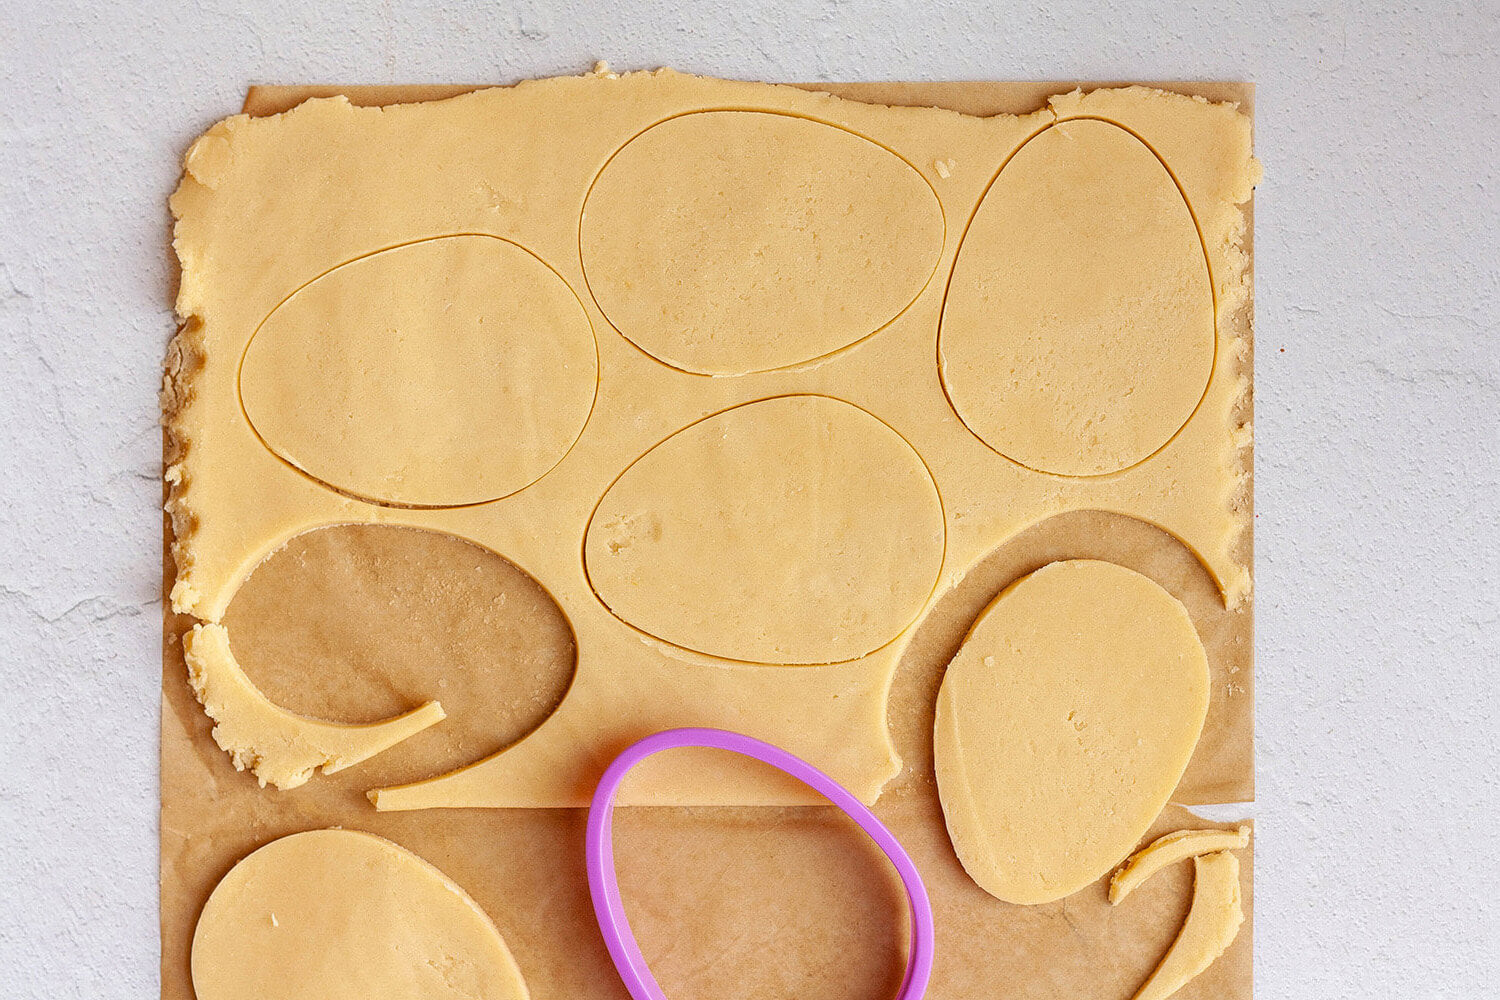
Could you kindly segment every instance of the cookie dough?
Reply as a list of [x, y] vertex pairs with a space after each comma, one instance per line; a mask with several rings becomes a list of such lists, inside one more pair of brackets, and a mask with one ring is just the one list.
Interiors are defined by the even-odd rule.
[[942, 318], [940, 350], [944, 387], [966, 426], [997, 452], [1035, 470], [1071, 477], [1116, 473], [1155, 454], [1182, 427], [1202, 399], [1215, 365], [1215, 309], [1208, 259], [1189, 206], [1167, 168], [1150, 147], [1120, 125], [1094, 118], [1052, 124], [1027, 141], [1007, 162], [980, 204], [957, 255]]
[[1112, 876], [1109, 889], [1109, 902], [1117, 905], [1132, 891], [1164, 867], [1189, 857], [1247, 847], [1251, 831], [1247, 825], [1233, 830], [1210, 829], [1181, 831], [1161, 837], [1136, 853]]
[[803, 395], [763, 400], [714, 415], [672, 436], [630, 466], [610, 488], [591, 518], [584, 545], [586, 568], [595, 592], [619, 619], [666, 642], [723, 658], [773, 664], [834, 663], [858, 659], [897, 637], [922, 609], [937, 581], [944, 551], [944, 518], [935, 484], [916, 452], [891, 428], [861, 409], [828, 397]]
[[580, 243], [585, 277], [596, 301], [613, 326], [648, 354], [676, 368], [703, 374], [742, 374], [808, 362], [855, 343], [880, 329], [913, 301], [932, 277], [945, 243], [943, 210], [928, 180], [900, 157], [856, 133], [796, 115], [740, 110], [685, 114], [649, 128], [614, 155], [595, 181], [583, 209]]
[[288, 790], [303, 785], [316, 770], [332, 774], [358, 763], [441, 721], [445, 716], [440, 704], [434, 700], [394, 718], [363, 725], [345, 725], [300, 716], [276, 706], [253, 686], [236, 661], [230, 649], [228, 631], [222, 625], [202, 624], [194, 626], [183, 638], [190, 685], [208, 715], [216, 722], [211, 734], [219, 747], [229, 753], [237, 770], [252, 770], [261, 784]]
[[[563, 609], [579, 642], [575, 682], [555, 714], [524, 740], [467, 770], [376, 795], [383, 808], [580, 805], [614, 751], [651, 731], [687, 724], [741, 729], [813, 761], [869, 802], [900, 768], [884, 717], [894, 667], [932, 599], [1024, 528], [1070, 510], [1111, 510], [1161, 527], [1197, 553], [1233, 607], [1248, 591], [1243, 509], [1233, 500], [1243, 465], [1230, 417], [1247, 391], [1234, 343], [1218, 343], [1204, 400], [1163, 448], [1121, 474], [1068, 478], [1019, 466], [974, 435], [945, 395], [938, 332], [962, 339], [942, 309], [964, 221], [1007, 184], [1000, 170], [1048, 126], [1101, 118], [1138, 137], [1169, 166], [1204, 233], [1214, 291], [1213, 325], [1244, 302], [1243, 213], [1255, 175], [1247, 119], [1232, 107], [1141, 88], [1058, 96], [1033, 115], [978, 118], [932, 109], [868, 105], [783, 87], [696, 78], [665, 72], [543, 80], [416, 105], [358, 109], [342, 98], [310, 101], [283, 115], [221, 121], [192, 147], [172, 206], [183, 273], [166, 399], [176, 609], [215, 624], [254, 565], [298, 533], [334, 523], [400, 524], [453, 534], [505, 557], [537, 580]], [[737, 559], [752, 565], [789, 543], [719, 525], [718, 565], [696, 566], [677, 580], [683, 550], [667, 535], [602, 571], [609, 522], [590, 518], [626, 495], [631, 468], [664, 483], [670, 456], [715, 414], [746, 413], [786, 396], [825, 397], [890, 429], [895, 480], [831, 479], [785, 500], [827, 576], [818, 622], [789, 610], [789, 594], [815, 592], [807, 561], [762, 586], [736, 589]], [[432, 337], [447, 358], [484, 349], [433, 302], [432, 272], [414, 264], [420, 254], [453, 253], [481, 242], [537, 276], [495, 289], [497, 301], [562, 295], [542, 267], [577, 297], [598, 345], [597, 389], [580, 431], [579, 353], [542, 340], [584, 336], [570, 319], [501, 327], [552, 375], [466, 377], [424, 401], [437, 428], [418, 445], [382, 411], [416, 406], [433, 381], [418, 359], [386, 365], [377, 347], [389, 334], [362, 304], [326, 303], [291, 324], [299, 295], [365, 296], [362, 268], [390, 267], [410, 288], [381, 292], [409, 343]], [[289, 404], [252, 397], [280, 390], [272, 365], [239, 372], [259, 328], [283, 323], [316, 332], [318, 358], [366, 358], [333, 378], [348, 408], [309, 428]], [[643, 770], [626, 800], [666, 804], [800, 803], [807, 795], [762, 774], [680, 766], [669, 780]], [[787, 412], [765, 435], [786, 441], [786, 465], [833, 474], [848, 464]], [[1174, 316], [1202, 305], [1198, 285], [1163, 286], [1173, 272], [1127, 270], [1144, 283], [1135, 293]], [[672, 489], [729, 499], [744, 471], [729, 463], [677, 469]], [[896, 438], [924, 465], [942, 510], [943, 545], [936, 550], [929, 494], [909, 488], [917, 470]], [[1112, 175], [1118, 190], [1156, 199], [1159, 177], [1133, 169]], [[490, 299], [471, 289], [456, 299], [462, 314], [501, 322]], [[898, 488], [914, 513], [915, 521], [883, 520], [875, 506]], [[430, 464], [427, 452], [485, 469], [461, 484]], [[1087, 465], [1100, 451], [1092, 429], [1079, 431], [1067, 453]], [[680, 597], [693, 585], [724, 611], [711, 622]], [[622, 259], [635, 239], [659, 234], [660, 259]], [[821, 518], [843, 518], [859, 545], [841, 553], [823, 543], [842, 529]], [[976, 265], [987, 237], [969, 233], [962, 253]], [[613, 510], [630, 539], [640, 503]], [[295, 368], [294, 333], [281, 332], [283, 363]], [[1140, 391], [1161, 389], [1161, 366], [1153, 362]], [[761, 314], [782, 316], [786, 329], [746, 325]], [[480, 401], [507, 385], [513, 390], [493, 412]], [[1138, 392], [1119, 411], [1135, 427]], [[697, 341], [684, 332], [699, 322], [714, 335]], [[1099, 355], [1136, 371], [1138, 359]], [[638, 180], [638, 202], [619, 194]]]
[[1238, 860], [1233, 854], [1221, 852], [1194, 857], [1194, 888], [1190, 911], [1172, 946], [1148, 979], [1134, 996], [1132, 1000], [1166, 1000], [1212, 964], [1232, 943], [1243, 920]]
[[491, 920], [466, 893], [433, 866], [388, 840], [357, 831], [327, 829], [290, 835], [261, 847], [236, 865], [215, 888], [199, 918], [191, 949], [192, 984], [198, 1000], [411, 1000], [418, 997], [436, 1000], [527, 1000], [529, 994], [510, 951]]
[[1069, 895], [1103, 876], [1137, 843], [1166, 804], [1193, 753], [1208, 706], [1208, 666], [1199, 638], [1181, 602], [1145, 576], [1104, 561], [1076, 560], [1049, 564], [1009, 587], [981, 615], [948, 668], [937, 699], [933, 760], [945, 819], [957, 855], [976, 884], [1001, 900], [1022, 904], [1043, 903]]
[[565, 282], [533, 255], [512, 243], [485, 234], [418, 241], [356, 259], [312, 280], [279, 305], [257, 329], [247, 347], [238, 382], [246, 418], [269, 449], [298, 469], [334, 488], [381, 503], [448, 506], [492, 500], [523, 489], [557, 464], [578, 437], [593, 403], [597, 380], [596, 346], [586, 313]]

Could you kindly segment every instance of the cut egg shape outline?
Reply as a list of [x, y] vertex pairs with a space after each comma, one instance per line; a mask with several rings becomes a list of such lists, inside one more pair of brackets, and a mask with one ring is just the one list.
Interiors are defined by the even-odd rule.
[[[783, 667], [826, 666], [856, 662], [897, 642], [921, 621], [942, 581], [942, 569], [947, 560], [948, 529], [944, 501], [931, 467], [907, 437], [879, 416], [847, 400], [815, 392], [792, 392], [734, 404], [703, 416], [657, 441], [625, 466], [603, 491], [585, 523], [580, 549], [583, 574], [592, 595], [610, 616], [649, 642], [658, 644], [664, 649], [729, 664]], [[887, 624], [888, 636], [873, 645], [838, 657], [757, 658], [707, 649], [712, 643], [681, 641], [663, 636], [623, 614], [606, 597], [597, 574], [591, 567], [590, 550], [601, 511], [616, 489], [636, 468], [682, 436], [703, 432], [703, 427], [736, 411], [791, 400], [810, 400], [846, 408], [857, 418], [872, 421], [890, 436], [889, 443], [893, 449], [905, 448], [915, 459], [925, 486], [930, 489], [936, 515], [933, 525], [941, 536], [934, 550], [930, 585], [898, 626], [894, 621]], [[788, 528], [795, 529], [799, 526], [789, 519]]]
[[[946, 208], [933, 183], [911, 159], [882, 142], [842, 124], [799, 113], [764, 107], [726, 105], [693, 109], [668, 116], [639, 130], [612, 152], [591, 180], [580, 209], [578, 228], [578, 252], [583, 281], [591, 300], [608, 326], [630, 345], [652, 361], [681, 374], [705, 378], [738, 377], [799, 370], [819, 364], [859, 346], [889, 328], [907, 314], [934, 283], [948, 245], [949, 228]], [[685, 362], [669, 360], [641, 342], [640, 334], [626, 329], [633, 324], [619, 322], [602, 300], [590, 273], [584, 232], [590, 203], [601, 180], [618, 158], [635, 143], [654, 130], [689, 117], [739, 114], [791, 120], [824, 127], [844, 134], [856, 142], [866, 144], [894, 158], [925, 186], [936, 214], [938, 236], [931, 253], [932, 267], [906, 301], [891, 314], [875, 322], [871, 328], [830, 348], [811, 355], [769, 364], [754, 364], [729, 370], [699, 370], [707, 365], [694, 366]]]
[[[245, 342], [235, 373], [235, 395], [240, 414], [254, 438], [276, 461], [303, 478], [338, 495], [372, 505], [394, 509], [423, 510], [454, 510], [481, 506], [503, 500], [537, 484], [566, 459], [582, 437], [597, 405], [602, 374], [597, 331], [580, 296], [556, 268], [525, 246], [513, 240], [487, 232], [467, 231], [427, 236], [382, 247], [341, 262], [308, 279], [287, 294], [266, 314]], [[539, 265], [577, 307], [581, 324], [578, 331], [588, 333], [592, 363], [588, 401], [564, 447], [551, 449], [550, 461], [539, 464], [533, 474], [517, 477], [516, 484], [488, 495], [440, 502], [427, 502], [379, 496], [370, 491], [341, 485], [290, 458], [271, 441], [252, 416], [246, 400], [245, 374], [258, 340], [272, 318], [292, 304], [300, 294], [350, 266], [366, 262], [381, 256], [452, 240], [473, 238], [489, 240], [518, 252], [532, 264]]]
[[[1218, 371], [1220, 351], [1219, 338], [1219, 297], [1212, 261], [1197, 213], [1182, 183], [1166, 160], [1144, 135], [1117, 121], [1097, 115], [1076, 115], [1052, 121], [1026, 137], [1008, 154], [982, 191], [960, 234], [943, 292], [935, 351], [940, 386], [948, 405], [964, 430], [990, 451], [1018, 467], [1038, 474], [1061, 479], [1102, 480], [1124, 475], [1144, 465], [1169, 448], [1197, 416], [1209, 394]], [[1057, 127], [1079, 122], [1095, 122], [1118, 129], [1136, 141], [1163, 169], [1187, 211], [1202, 258], [1211, 311], [1210, 357], [1203, 387], [1192, 407], [1178, 426], [1156, 447], [1138, 459], [1118, 468], [1092, 473], [1063, 472], [1046, 469], [1022, 460], [997, 447], [971, 426], [955, 398], [945, 367], [944, 343], [954, 282], [971, 231], [986, 202], [1010, 165], [1032, 142]]]

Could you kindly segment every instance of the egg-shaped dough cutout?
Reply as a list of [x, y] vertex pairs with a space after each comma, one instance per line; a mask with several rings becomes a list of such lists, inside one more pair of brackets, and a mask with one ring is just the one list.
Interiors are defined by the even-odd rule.
[[835, 126], [787, 114], [752, 111], [710, 111], [678, 116], [651, 127], [622, 147], [603, 169], [585, 200], [579, 246], [589, 289], [612, 326], [646, 353], [673, 367], [700, 374], [742, 374], [801, 364], [847, 347], [880, 329], [905, 310], [931, 280], [944, 244], [943, 211], [931, 186], [909, 163], [875, 142]]
[[944, 519], [937, 489], [922, 459], [896, 431], [859, 407], [823, 396], [792, 395], [753, 402], [710, 416], [667, 438], [627, 468], [606, 492], [592, 517], [585, 539], [586, 568], [595, 593], [617, 618], [667, 643], [717, 657], [770, 664], [816, 664], [853, 660], [893, 640], [916, 618], [936, 584], [944, 553]]
[[942, 316], [939, 351], [942, 379], [953, 406], [968, 428], [995, 451], [1033, 470], [1069, 476], [1093, 476], [1124, 470], [1158, 452], [1187, 422], [1206, 392], [1215, 359], [1215, 304], [1205, 251], [1189, 206], [1164, 164], [1141, 140], [1115, 124], [1090, 119], [1063, 121], [1027, 141], [1004, 166], [979, 205], [958, 251]]
[[191, 973], [197, 1000], [441, 1000], [526, 1000], [528, 993], [512, 955], [491, 920], [464, 891], [433, 866], [388, 840], [361, 832], [327, 829], [289, 835], [263, 846], [235, 865], [213, 891], [199, 918], [191, 948]]
[[337, 490], [380, 503], [422, 506], [456, 506], [501, 498], [529, 486], [557, 464], [577, 439], [592, 407], [597, 383], [597, 351], [590, 323], [578, 297], [552, 269], [519, 245], [491, 236], [463, 235], [431, 239], [368, 255], [334, 269], [297, 290], [265, 319], [248, 345], [240, 372], [240, 394], [246, 416], [265, 445], [286, 462]]
[[1068, 895], [1099, 879], [1131, 852], [1168, 801], [1188, 763], [1201, 732], [1209, 700], [1209, 669], [1203, 648], [1184, 606], [1147, 576], [1095, 559], [1051, 563], [1010, 586], [982, 613], [947, 669], [937, 700], [934, 746], [936, 776], [946, 824], [957, 855], [976, 884], [1004, 902], [1042, 904]]

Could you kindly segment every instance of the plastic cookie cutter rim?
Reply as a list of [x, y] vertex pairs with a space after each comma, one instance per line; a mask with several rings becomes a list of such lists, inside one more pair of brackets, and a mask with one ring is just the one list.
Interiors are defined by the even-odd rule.
[[925, 993], [931, 973], [935, 948], [934, 922], [929, 898], [917, 867], [888, 828], [863, 803], [830, 776], [800, 758], [769, 743], [735, 732], [710, 728], [681, 728], [658, 732], [631, 745], [608, 766], [596, 789], [588, 811], [585, 846], [587, 873], [595, 914], [609, 953], [633, 1000], [668, 1000], [649, 969], [624, 912], [613, 856], [612, 817], [616, 795], [624, 776], [642, 760], [664, 750], [694, 747], [726, 750], [761, 761], [809, 786], [850, 817], [877, 845], [894, 866], [908, 897], [911, 925], [906, 970], [895, 1000], [919, 1000]]

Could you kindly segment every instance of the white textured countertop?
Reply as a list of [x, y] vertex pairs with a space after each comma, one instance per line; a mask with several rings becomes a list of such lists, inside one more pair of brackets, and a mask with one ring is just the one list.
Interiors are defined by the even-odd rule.
[[1500, 245], [1500, 6], [1478, 1], [1377, 16], [1365, 4], [1103, 3], [1052, 2], [1010, 14], [996, 3], [778, 3], [605, 0], [396, 4], [50, 2], [17, 2], [0, 11], [5, 96], [0, 105], [0, 690], [0, 995], [153, 998], [156, 992], [156, 757], [159, 645], [159, 448], [155, 396], [174, 286], [165, 203], [187, 142], [215, 119], [236, 110], [249, 82], [485, 82], [581, 71], [602, 56], [621, 69], [656, 66], [755, 79], [1250, 79], [1257, 83], [1258, 150], [1267, 174], [1257, 197], [1258, 747], [1256, 970], [1261, 997], [1491, 996], [1500, 977], [1500, 587]]

